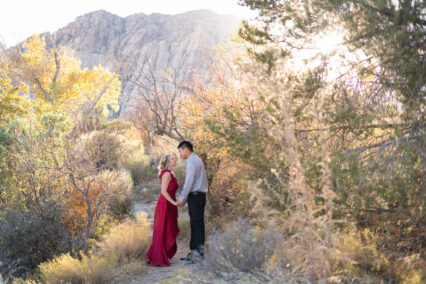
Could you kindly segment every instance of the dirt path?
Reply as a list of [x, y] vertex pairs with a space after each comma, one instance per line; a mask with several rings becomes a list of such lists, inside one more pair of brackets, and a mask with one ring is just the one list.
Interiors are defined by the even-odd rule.
[[187, 270], [189, 267], [184, 262], [180, 260], [180, 257], [184, 257], [186, 255], [186, 251], [183, 248], [184, 244], [178, 242], [178, 250], [176, 256], [171, 260], [176, 262], [169, 267], [159, 267], [147, 266], [144, 274], [135, 276], [130, 283], [134, 284], [139, 283], [159, 283], [175, 277], [183, 270]]
[[[178, 248], [176, 256], [172, 259], [172, 263], [170, 267], [155, 267], [147, 265], [144, 273], [140, 275], [136, 275], [130, 279], [128, 283], [136, 284], [137, 283], [159, 283], [175, 277], [178, 273], [189, 269], [189, 266], [179, 259], [185, 256], [188, 251], [188, 241], [178, 241], [177, 246]], [[150, 198], [149, 202], [144, 201], [147, 199], [140, 199], [134, 203], [134, 215], [143, 215], [147, 216], [147, 220], [152, 224], [153, 221], [156, 203], [158, 196], [155, 192], [160, 190], [153, 187], [153, 189], [142, 188], [141, 191], [147, 193], [148, 190], [153, 190], [155, 194], [149, 193], [147, 194], [157, 198]], [[187, 216], [187, 212], [184, 211], [179, 213], [179, 216], [185, 218], [190, 218]]]

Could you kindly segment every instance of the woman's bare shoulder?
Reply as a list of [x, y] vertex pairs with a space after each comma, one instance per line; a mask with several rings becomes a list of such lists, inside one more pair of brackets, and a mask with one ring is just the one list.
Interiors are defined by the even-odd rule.
[[164, 171], [162, 175], [162, 176], [168, 178], [166, 177], [171, 177], [171, 172], [169, 171]]

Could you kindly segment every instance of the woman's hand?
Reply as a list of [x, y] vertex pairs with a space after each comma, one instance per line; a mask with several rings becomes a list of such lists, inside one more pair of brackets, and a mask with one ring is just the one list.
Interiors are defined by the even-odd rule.
[[175, 201], [171, 202], [173, 205], [177, 207], [177, 203], [178, 202]]

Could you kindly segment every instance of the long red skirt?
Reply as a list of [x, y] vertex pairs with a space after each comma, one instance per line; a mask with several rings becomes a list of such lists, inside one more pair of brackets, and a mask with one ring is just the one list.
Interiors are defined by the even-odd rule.
[[178, 212], [177, 207], [168, 202], [162, 194], [158, 199], [154, 217], [153, 234], [152, 243], [147, 254], [147, 258], [153, 266], [170, 266], [169, 259], [173, 258], [177, 251], [176, 237], [179, 233], [178, 222]]

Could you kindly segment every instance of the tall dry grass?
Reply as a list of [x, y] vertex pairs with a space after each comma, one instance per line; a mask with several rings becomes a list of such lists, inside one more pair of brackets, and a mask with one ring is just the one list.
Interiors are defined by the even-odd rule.
[[97, 242], [92, 252], [87, 255], [82, 253], [80, 258], [75, 258], [68, 254], [64, 254], [56, 257], [52, 260], [39, 265], [40, 276], [40, 280], [46, 283], [113, 283], [118, 274], [124, 271], [131, 274], [138, 274], [143, 273], [144, 262], [146, 253], [150, 242], [151, 230], [145, 216], [138, 216], [136, 221], [131, 220], [127, 220], [122, 223], [115, 226]]
[[246, 219], [239, 219], [236, 221], [226, 225], [224, 232], [216, 232], [210, 236], [208, 244], [208, 252], [205, 264], [207, 268], [217, 275], [233, 280], [233, 275], [241, 272], [257, 274], [263, 272], [267, 263], [269, 263], [274, 252], [276, 244], [279, 239], [279, 234], [270, 228], [265, 230], [251, 225]]
[[70, 283], [74, 284], [83, 283], [91, 283], [96, 284], [107, 283], [111, 283], [115, 275], [117, 264], [116, 259], [82, 254], [81, 259], [75, 258], [68, 254], [64, 254], [55, 258], [51, 261], [40, 264], [39, 268], [42, 282], [50, 284], [63, 283]]
[[[282, 90], [289, 90], [289, 82], [276, 74], [275, 84], [271, 84], [271, 99], [278, 103], [278, 115], [270, 117], [271, 123], [269, 129], [269, 135], [282, 138], [282, 148], [275, 150], [279, 153], [284, 153], [288, 164], [288, 176], [283, 177], [279, 173], [277, 165], [271, 164], [271, 171], [275, 176], [279, 186], [285, 188], [289, 198], [289, 202], [284, 214], [285, 218], [280, 215], [278, 219], [274, 218], [267, 218], [270, 222], [275, 224], [283, 235], [275, 255], [280, 259], [275, 267], [277, 273], [287, 281], [324, 281], [335, 272], [335, 258], [338, 251], [336, 244], [338, 233], [335, 229], [335, 222], [332, 217], [333, 201], [335, 194], [330, 187], [330, 175], [328, 150], [325, 138], [326, 133], [321, 132], [316, 145], [320, 150], [321, 183], [320, 190], [315, 192], [306, 182], [306, 170], [302, 164], [302, 155], [300, 151], [300, 144], [296, 137], [295, 126], [297, 122], [292, 115], [292, 110], [288, 100], [282, 96]], [[266, 216], [274, 216], [275, 212], [263, 208], [266, 199], [272, 198], [263, 194], [261, 188], [257, 188], [255, 183], [251, 190], [255, 195], [256, 205], [253, 209], [264, 211]], [[315, 119], [316, 127], [323, 128], [320, 112], [321, 105], [317, 105]], [[313, 202], [319, 198], [324, 202]], [[272, 188], [269, 192], [275, 192]]]
[[136, 260], [143, 261], [144, 259], [151, 240], [151, 230], [150, 225], [145, 216], [139, 215], [136, 218], [136, 222], [132, 220], [128, 220], [112, 228], [96, 245], [96, 250], [98, 254], [107, 257], [117, 258], [120, 263], [127, 263]]
[[[266, 148], [271, 150], [268, 168], [272, 175], [249, 182], [247, 190], [252, 196], [250, 206], [252, 215], [265, 233], [269, 231], [267, 226], [272, 226], [281, 234], [272, 257], [268, 257], [266, 273], [272, 276], [267, 279], [279, 279], [284, 282], [299, 281], [321, 282], [326, 281], [336, 272], [339, 255], [339, 249], [336, 243], [339, 234], [332, 216], [334, 206], [333, 201], [335, 194], [330, 186], [329, 151], [326, 141], [327, 132], [322, 132], [314, 139], [310, 141], [311, 145], [303, 145], [296, 135], [296, 128], [300, 123], [295, 117], [290, 98], [297, 92], [298, 85], [283, 73], [274, 72], [266, 77], [261, 74], [251, 82], [247, 82], [247, 90], [252, 93], [254, 101], [259, 101], [258, 93], [266, 94], [263, 99], [266, 105], [274, 109], [270, 112], [263, 112], [261, 117], [256, 119], [256, 126], [259, 131], [266, 131], [266, 137], [273, 137], [273, 148]], [[300, 151], [304, 146], [312, 149], [319, 158], [320, 178], [319, 187], [314, 190], [307, 180], [307, 170], [303, 164], [304, 153]], [[308, 106], [303, 110], [312, 112], [312, 128], [325, 129], [321, 115], [321, 103], [316, 105]], [[247, 250], [257, 251], [259, 244], [252, 244]], [[232, 245], [238, 247], [239, 243], [243, 243], [244, 238], [242, 236]], [[321, 96], [324, 90], [318, 90], [316, 95]], [[267, 204], [280, 204], [273, 208]], [[239, 269], [239, 272], [251, 273], [249, 271]]]

